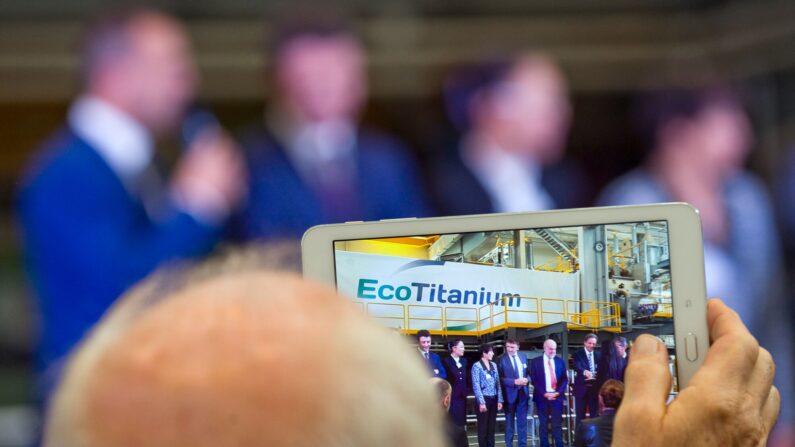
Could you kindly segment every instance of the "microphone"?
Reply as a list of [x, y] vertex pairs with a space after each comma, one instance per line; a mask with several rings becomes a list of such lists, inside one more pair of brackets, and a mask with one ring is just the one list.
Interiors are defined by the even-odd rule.
[[198, 105], [194, 105], [189, 108], [182, 123], [180, 131], [184, 150], [188, 150], [197, 140], [199, 136], [206, 132], [211, 131], [215, 133], [221, 133], [222, 127], [216, 116], [207, 108]]

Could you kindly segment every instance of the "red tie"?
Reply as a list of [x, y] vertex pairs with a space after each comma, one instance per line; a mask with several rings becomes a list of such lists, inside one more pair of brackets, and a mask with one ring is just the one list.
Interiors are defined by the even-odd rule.
[[549, 372], [551, 380], [550, 381], [551, 387], [556, 390], [557, 386], [557, 384], [555, 374], [554, 367], [552, 363], [552, 359], [550, 357], [548, 360]]

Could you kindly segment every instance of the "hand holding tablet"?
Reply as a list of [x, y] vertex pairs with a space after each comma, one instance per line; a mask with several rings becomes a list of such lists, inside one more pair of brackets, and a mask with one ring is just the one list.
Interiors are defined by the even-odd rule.
[[643, 336], [638, 339], [626, 375], [627, 382], [623, 401], [616, 416], [613, 446], [645, 446], [689, 445], [695, 446], [732, 445], [764, 446], [777, 417], [780, 404], [780, 394], [772, 385], [774, 366], [769, 353], [761, 348], [742, 323], [737, 314], [719, 300], [710, 300], [708, 316], [712, 345], [703, 365], [692, 378], [689, 384], [669, 406], [665, 407], [670, 383], [664, 347], [654, 338]]
[[[532, 332], [536, 328], [564, 327], [570, 344], [578, 332], [595, 332], [601, 340], [612, 333], [629, 339], [632, 345], [624, 357], [626, 392], [616, 419], [613, 446], [712, 445], [764, 445], [777, 416], [781, 398], [772, 384], [774, 366], [771, 358], [744, 327], [737, 314], [717, 300], [711, 300], [707, 319], [701, 226], [697, 211], [686, 203], [603, 208], [342, 224], [316, 227], [307, 232], [302, 243], [305, 276], [332, 284], [355, 301], [372, 317], [407, 334], [422, 328], [441, 336], [472, 337], [478, 341], [499, 339], [507, 330]], [[612, 371], [592, 367], [587, 382], [603, 382]], [[538, 343], [529, 336], [524, 345]], [[566, 358], [567, 345], [559, 347]]]

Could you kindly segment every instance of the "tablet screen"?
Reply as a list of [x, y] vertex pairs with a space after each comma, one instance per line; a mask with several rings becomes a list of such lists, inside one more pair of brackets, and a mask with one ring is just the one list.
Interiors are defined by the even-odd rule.
[[668, 224], [664, 221], [546, 228], [511, 229], [469, 233], [412, 235], [377, 239], [334, 241], [337, 289], [355, 300], [367, 314], [389, 327], [410, 334], [426, 329], [436, 336], [481, 340], [496, 339], [508, 333], [520, 334], [522, 346], [534, 346], [548, 336], [568, 342], [558, 350], [571, 356], [582, 347], [585, 335], [593, 333], [598, 335], [599, 352], [626, 359], [621, 343], [631, 352], [631, 343], [640, 333], [650, 333], [662, 339], [669, 349], [673, 374], [675, 359]]

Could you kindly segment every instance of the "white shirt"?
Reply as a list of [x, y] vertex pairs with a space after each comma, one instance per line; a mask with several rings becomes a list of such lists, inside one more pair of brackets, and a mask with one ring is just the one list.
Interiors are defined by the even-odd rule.
[[454, 361], [456, 365], [456, 367], [460, 369], [462, 365], [461, 366], [460, 359], [461, 358], [451, 355], [451, 357]]
[[287, 137], [287, 155], [301, 176], [311, 183], [317, 175], [323, 176], [327, 171], [324, 167], [330, 164], [342, 162], [351, 175], [354, 168], [352, 163], [356, 142], [356, 129], [351, 123], [344, 121], [328, 121], [311, 124], [292, 129]]
[[496, 212], [538, 211], [555, 208], [555, 203], [540, 184], [541, 170], [539, 166], [526, 159], [507, 151], [496, 145], [471, 137], [466, 139], [463, 144], [462, 159], [464, 163], [472, 172], [489, 195]]
[[69, 110], [68, 119], [69, 125], [76, 135], [83, 139], [91, 145], [126, 186], [130, 188], [130, 180], [137, 176], [151, 163], [154, 151], [152, 137], [146, 129], [125, 112], [103, 99], [93, 96], [83, 96], [76, 101]]
[[589, 369], [592, 373], [596, 371], [596, 365], [593, 351], [588, 351], [587, 349], [583, 348], [586, 354], [586, 358], [588, 359]]
[[552, 377], [550, 374], [550, 359], [551, 363], [552, 372], [557, 380], [557, 374], [555, 370], [555, 362], [554, 357], [549, 357], [545, 354], [543, 355], [544, 365], [545, 381], [545, 385], [547, 392], [557, 392], [556, 388], [553, 388], [551, 383]]
[[423, 351], [420, 347], [417, 348], [423, 358], [425, 358], [430, 359], [430, 355], [429, 357], [430, 352]]

